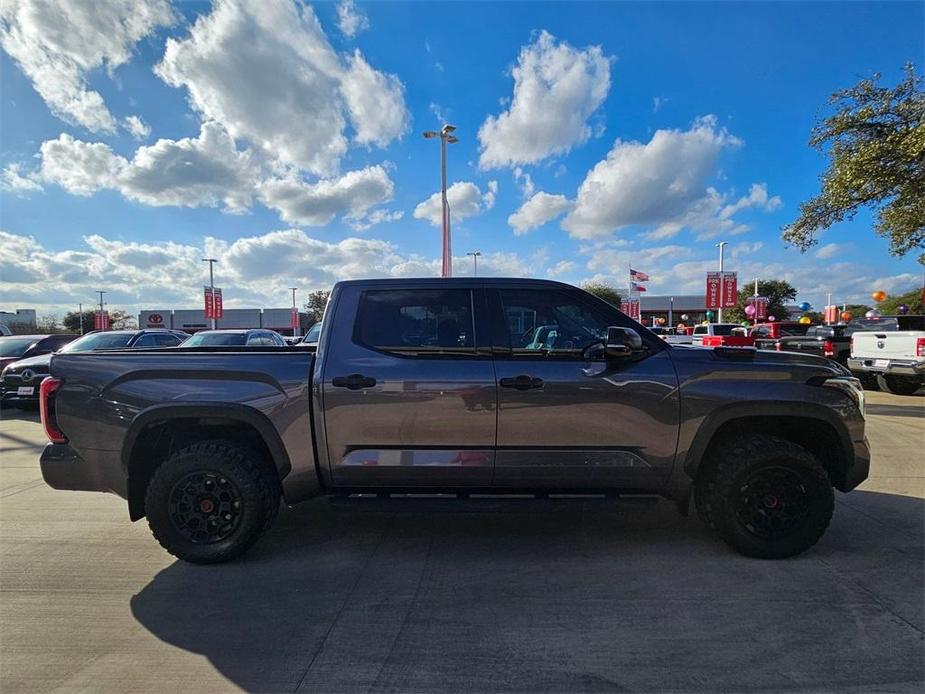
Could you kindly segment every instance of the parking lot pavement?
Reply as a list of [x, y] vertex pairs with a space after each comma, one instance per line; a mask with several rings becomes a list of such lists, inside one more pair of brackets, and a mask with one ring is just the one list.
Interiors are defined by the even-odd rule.
[[869, 393], [869, 435], [874, 453], [872, 476], [858, 492], [839, 496], [833, 524], [818, 546], [799, 558], [777, 562], [743, 559], [713, 537], [694, 516], [681, 518], [669, 502], [441, 502], [361, 502], [345, 508], [321, 499], [283, 512], [274, 529], [240, 562], [215, 568], [177, 563], [153, 541], [144, 523], [129, 523], [124, 502], [110, 495], [55, 491], [42, 484], [36, 458], [44, 439], [35, 415], [2, 412], [0, 444], [0, 691], [133, 691], [416, 691], [530, 692], [812, 690], [851, 691], [920, 691], [925, 675], [925, 563], [923, 555], [925, 399]]

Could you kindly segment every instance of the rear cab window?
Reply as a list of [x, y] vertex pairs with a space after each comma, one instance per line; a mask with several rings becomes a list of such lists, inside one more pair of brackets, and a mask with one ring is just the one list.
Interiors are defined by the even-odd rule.
[[384, 289], [364, 291], [360, 297], [353, 337], [355, 343], [375, 350], [408, 357], [476, 356], [472, 292], [468, 289]]

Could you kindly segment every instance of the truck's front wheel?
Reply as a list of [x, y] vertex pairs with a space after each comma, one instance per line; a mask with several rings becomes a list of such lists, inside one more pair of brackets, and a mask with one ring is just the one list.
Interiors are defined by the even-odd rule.
[[877, 374], [877, 382], [880, 390], [898, 395], [913, 395], [923, 386], [923, 380], [921, 377], [907, 376], [883, 375]]
[[154, 536], [166, 550], [178, 558], [195, 563], [219, 563], [233, 559], [247, 550], [275, 518], [279, 504], [279, 485], [263, 463], [250, 451], [233, 443], [220, 441], [207, 441], [194, 444], [177, 451], [155, 471], [147, 489], [145, 505], [149, 525]]
[[700, 501], [709, 520], [724, 540], [743, 555], [760, 558], [784, 558], [796, 555], [812, 547], [823, 535], [831, 519], [834, 506], [834, 493], [828, 475], [815, 457], [799, 445], [774, 436], [756, 435], [736, 438], [725, 442], [715, 451], [713, 463], [704, 473], [707, 478], [699, 481], [698, 490], [703, 496]]

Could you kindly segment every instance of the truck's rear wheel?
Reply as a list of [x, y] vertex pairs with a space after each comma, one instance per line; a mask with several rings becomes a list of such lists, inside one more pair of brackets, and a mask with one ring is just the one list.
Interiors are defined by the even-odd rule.
[[166, 550], [178, 558], [195, 563], [218, 563], [230, 560], [244, 553], [270, 525], [278, 510], [280, 493], [278, 482], [264, 464], [249, 450], [229, 442], [207, 441], [194, 444], [177, 451], [155, 471], [147, 489], [145, 505], [149, 525], [154, 536]]
[[923, 385], [923, 380], [921, 377], [907, 376], [883, 375], [877, 374], [877, 383], [880, 390], [894, 394], [901, 395], [914, 395]]
[[739, 437], [726, 442], [715, 452], [713, 462], [698, 482], [698, 489], [701, 493], [701, 514], [729, 545], [746, 556], [761, 558], [784, 558], [796, 555], [810, 548], [822, 537], [830, 522], [834, 506], [834, 495], [830, 479], [816, 458], [798, 444], [773, 436], [758, 435]]

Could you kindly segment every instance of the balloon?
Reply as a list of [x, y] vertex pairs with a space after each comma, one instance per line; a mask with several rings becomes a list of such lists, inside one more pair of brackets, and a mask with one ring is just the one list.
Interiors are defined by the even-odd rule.
[[772, 315], [770, 315], [767, 320], [770, 322], [772, 322], [776, 321], [776, 317]]
[[910, 309], [908, 305], [906, 304], [900, 304], [897, 308], [897, 312], [902, 315], [904, 315], [908, 313]]
[[749, 321], [743, 321], [742, 320], [741, 325], [745, 327], [749, 327], [750, 325]]
[[710, 321], [706, 320], [702, 322], [702, 325], [708, 325]]
[[682, 330], [686, 328], [685, 324], [683, 323], [678, 323], [677, 325], [677, 329]]
[[875, 309], [871, 309], [865, 313], [865, 318], [870, 319], [879, 319], [882, 315], [880, 311]]
[[684, 321], [688, 321], [689, 319], [689, 315], [685, 313], [681, 315], [681, 319]]
[[663, 325], [666, 323], [666, 319], [663, 317], [659, 317], [657, 320], [657, 321], [659, 325]]
[[708, 310], [707, 312], [706, 310], [705, 316], [709, 319], [714, 317], [714, 312], [710, 310]]
[[872, 293], [871, 298], [876, 302], [881, 302], [887, 298], [887, 293], [882, 290], [877, 290]]
[[841, 320], [845, 322], [849, 321], [853, 318], [853, 314], [849, 311], [843, 311], [840, 315]]
[[801, 324], [809, 324], [812, 322], [811, 321], [810, 317], [806, 316], [802, 316], [799, 320], [800, 325]]
[[747, 316], [751, 318], [752, 316], [753, 318], [756, 313], [756, 308], [754, 305], [750, 304], [745, 307], [744, 311]]
[[800, 310], [802, 311], [806, 311], [810, 310], [812, 306], [809, 302], [802, 302], [799, 306]]

